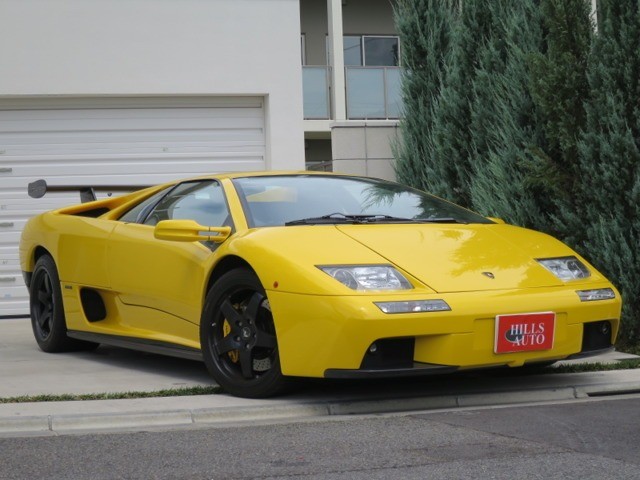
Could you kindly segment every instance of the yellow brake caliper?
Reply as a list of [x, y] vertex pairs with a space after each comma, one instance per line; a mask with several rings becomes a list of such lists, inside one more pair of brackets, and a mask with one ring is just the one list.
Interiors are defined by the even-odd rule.
[[[225, 318], [223, 325], [223, 333], [224, 337], [226, 337], [231, 334], [231, 327], [228, 321]], [[228, 352], [228, 355], [233, 363], [237, 363], [239, 358], [239, 354], [238, 350], [233, 350]]]

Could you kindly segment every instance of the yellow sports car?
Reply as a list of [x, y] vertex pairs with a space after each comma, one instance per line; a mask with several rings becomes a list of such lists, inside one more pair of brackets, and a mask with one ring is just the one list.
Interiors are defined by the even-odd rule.
[[[363, 177], [318, 173], [263, 172], [214, 175], [148, 188], [123, 196], [99, 200], [44, 213], [31, 219], [23, 231], [20, 248], [21, 264], [30, 293], [31, 319], [36, 340], [43, 351], [57, 352], [106, 344], [204, 360], [213, 378], [230, 394], [259, 398], [281, 392], [293, 377], [357, 378], [427, 374], [487, 366], [519, 366], [599, 353], [612, 347], [619, 327], [621, 300], [614, 286], [579, 255], [550, 236], [489, 219], [425, 193], [395, 183]], [[47, 187], [31, 184], [34, 192]]]

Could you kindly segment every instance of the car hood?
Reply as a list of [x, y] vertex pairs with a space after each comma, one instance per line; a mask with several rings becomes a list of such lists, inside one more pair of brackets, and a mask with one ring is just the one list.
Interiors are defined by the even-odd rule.
[[[437, 292], [456, 292], [562, 286], [562, 282], [538, 263], [535, 259], [575, 255], [567, 246], [547, 235], [513, 226], [496, 224], [451, 225], [433, 224], [412, 224], [386, 225], [341, 225], [337, 227], [345, 235], [374, 251]], [[597, 273], [592, 269], [592, 281]]]

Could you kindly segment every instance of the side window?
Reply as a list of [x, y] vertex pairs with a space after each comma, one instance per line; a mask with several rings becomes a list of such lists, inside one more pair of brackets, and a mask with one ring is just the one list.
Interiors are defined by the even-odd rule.
[[173, 186], [171, 186], [156, 193], [140, 203], [128, 211], [118, 219], [123, 222], [133, 223], [138, 222], [142, 212], [146, 210], [153, 205], [163, 197]]
[[163, 220], [177, 219], [191, 219], [204, 226], [217, 226], [228, 225], [230, 221], [229, 214], [222, 187], [216, 181], [201, 181], [197, 182], [186, 182], [179, 185], [162, 199], [151, 211], [144, 223], [148, 225], [154, 225]]

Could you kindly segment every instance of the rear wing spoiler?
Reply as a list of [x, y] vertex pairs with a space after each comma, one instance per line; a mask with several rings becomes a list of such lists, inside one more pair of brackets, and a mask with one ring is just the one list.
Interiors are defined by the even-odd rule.
[[149, 187], [151, 185], [96, 185], [92, 186], [82, 185], [65, 185], [56, 186], [48, 185], [44, 179], [40, 179], [28, 184], [28, 195], [33, 198], [42, 198], [48, 192], [79, 192], [80, 196], [81, 202], [85, 203], [97, 200], [95, 190], [105, 190], [123, 192], [131, 192]]

